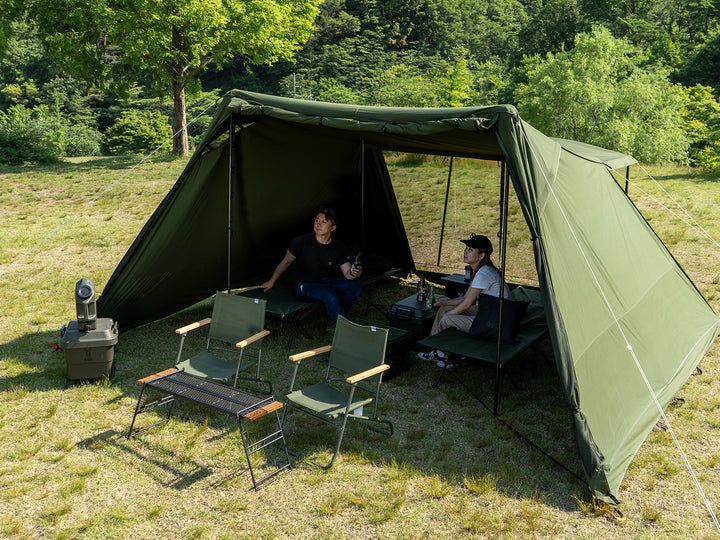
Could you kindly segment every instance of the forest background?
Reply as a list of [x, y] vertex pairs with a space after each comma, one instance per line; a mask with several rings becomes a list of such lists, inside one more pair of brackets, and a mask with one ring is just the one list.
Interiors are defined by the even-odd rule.
[[[627, 153], [644, 163], [673, 163], [710, 168], [720, 168], [720, 0], [324, 0], [302, 0], [303, 13], [290, 15], [308, 22], [307, 26], [287, 24], [287, 1], [272, 0], [273, 18], [246, 12], [253, 3], [236, 0], [196, 2], [177, 1], [154, 3], [171, 14], [197, 9], [193, 29], [167, 37], [174, 47], [184, 41], [196, 47], [182, 50], [183, 90], [186, 94], [189, 148], [203, 132], [214, 112], [211, 105], [224, 91], [235, 88], [307, 99], [380, 106], [447, 107], [509, 103], [515, 105], [524, 119], [548, 135], [578, 140]], [[77, 0], [0, 0], [0, 163], [14, 165], [46, 163], [66, 157], [95, 155], [146, 154], [173, 138], [179, 94], [141, 59], [151, 56], [151, 43], [136, 57], [128, 44], [113, 44], [113, 36], [126, 35], [139, 24], [128, 14], [141, 14], [140, 22], [164, 19], [162, 11], [153, 12], [139, 0], [108, 2]], [[126, 27], [113, 34], [89, 23], [89, 7], [126, 14]], [[225, 46], [220, 53], [207, 54], [202, 45], [230, 28], [249, 38], [236, 48]], [[165, 144], [161, 151], [182, 153], [182, 149]], [[283, 38], [295, 45], [271, 49]], [[220, 19], [218, 8], [234, 15]]]

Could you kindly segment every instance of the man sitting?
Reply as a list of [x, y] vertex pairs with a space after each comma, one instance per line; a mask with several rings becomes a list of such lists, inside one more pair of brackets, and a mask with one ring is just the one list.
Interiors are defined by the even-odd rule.
[[337, 219], [332, 209], [320, 208], [313, 216], [313, 232], [301, 235], [292, 240], [284, 257], [277, 266], [269, 280], [259, 286], [266, 291], [271, 289], [282, 274], [294, 263], [293, 284], [294, 296], [301, 301], [312, 302], [318, 300], [325, 304], [328, 314], [334, 324], [339, 314], [347, 318], [347, 314], [361, 294], [361, 283], [355, 280], [362, 274], [362, 268], [358, 266], [354, 268], [351, 262], [352, 254], [343, 244], [332, 238], [332, 233], [337, 227]]

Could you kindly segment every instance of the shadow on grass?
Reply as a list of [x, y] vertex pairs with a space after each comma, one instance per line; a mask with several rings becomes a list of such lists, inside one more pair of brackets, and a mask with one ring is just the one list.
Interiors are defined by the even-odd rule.
[[665, 173], [657, 172], [651, 176], [653, 179], [659, 182], [675, 181], [690, 182], [698, 184], [711, 183], [716, 183], [720, 182], [720, 174], [716, 171], [704, 169], [679, 169], [675, 171], [669, 171]]
[[[91, 156], [84, 158], [72, 158], [40, 166], [36, 165], [20, 166], [0, 165], [0, 174], [28, 174], [28, 172], [35, 172], [42, 171], [62, 173], [63, 172], [74, 172], [91, 170], [97, 168], [105, 170], [128, 170], [142, 162], [147, 156], [122, 155], [124, 156]], [[177, 159], [185, 160], [188, 158], [177, 158], [171, 155], [160, 154], [150, 157], [151, 161], [155, 163], [169, 163]]]
[[[468, 479], [495, 478], [493, 490], [518, 499], [542, 499], [545, 504], [564, 509], [575, 509], [575, 500], [588, 498], [585, 485], [519, 438], [499, 420], [505, 421], [572, 471], [582, 470], [573, 434], [572, 421], [553, 362], [551, 348], [547, 342], [543, 344], [548, 360], [527, 353], [508, 369], [517, 387], [506, 377], [498, 417], [493, 416], [494, 370], [468, 364], [445, 374], [436, 388], [431, 388], [440, 371], [433, 363], [419, 361], [414, 350], [407, 351], [407, 369], [382, 385], [379, 415], [392, 421], [396, 432], [389, 437], [373, 433], [359, 423], [350, 423], [338, 459], [330, 473], [340, 480], [352, 472], [354, 462], [401, 466], [426, 477], [440, 476], [445, 482], [462, 486]], [[107, 386], [112, 391], [106, 400], [128, 400], [126, 419], [129, 426], [141, 387], [136, 380], [174, 366], [179, 340], [174, 329], [210, 315], [212, 302], [206, 301], [164, 319], [121, 334], [116, 349], [116, 375]], [[23, 365], [22, 373], [0, 379], [0, 391], [19, 387], [38, 392], [62, 389], [65, 385], [65, 361], [62, 353], [53, 352], [52, 345], [58, 343], [59, 332], [31, 333], [3, 346], [4, 355]], [[125, 441], [123, 432], [105, 431], [78, 443], [85, 446], [114, 445], [126, 456], [128, 468], [147, 460], [147, 474], [162, 484], [179, 490], [207, 476], [208, 470], [196, 463], [171, 468], [155, 457], [152, 446], [140, 453], [136, 441]], [[265, 341], [262, 362], [262, 377], [273, 382], [275, 399], [284, 400], [293, 370], [286, 347], [291, 325], [269, 318], [266, 326], [272, 333]], [[287, 445], [301, 454], [315, 454], [335, 445], [321, 427], [297, 421], [297, 414], [287, 416], [286, 435]], [[305, 321], [312, 340], [297, 332], [291, 353], [331, 343], [325, 312], [318, 310]], [[388, 306], [396, 299], [407, 296], [411, 288], [396, 283], [379, 287], [378, 292]], [[302, 378], [319, 378], [327, 365], [322, 359], [304, 362]], [[186, 352], [204, 348], [205, 332], [192, 332], [185, 343]], [[357, 306], [351, 316], [388, 323], [386, 316], [379, 310], [364, 314], [364, 306]]]
[[142, 445], [149, 451], [143, 453], [139, 452], [136, 445], [127, 439], [126, 433], [112, 430], [107, 430], [78, 442], [76, 446], [94, 451], [103, 451], [109, 446], [119, 449], [118, 456], [125, 461], [125, 465], [137, 474], [141, 473], [151, 478], [158, 484], [168, 488], [179, 490], [187, 489], [197, 482], [205, 479], [213, 474], [210, 469], [185, 458], [181, 463], [171, 464], [153, 457], [153, 446], [146, 444]]

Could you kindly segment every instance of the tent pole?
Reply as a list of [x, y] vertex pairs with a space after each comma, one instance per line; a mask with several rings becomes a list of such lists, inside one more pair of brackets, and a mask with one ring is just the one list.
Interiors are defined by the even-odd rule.
[[506, 253], [507, 239], [507, 224], [509, 189], [509, 178], [508, 169], [504, 160], [501, 163], [501, 200], [500, 239], [500, 275], [501, 279], [500, 288], [500, 297], [498, 319], [498, 331], [496, 355], [495, 393], [494, 397], [493, 414], [497, 415], [500, 397], [502, 376], [500, 363], [502, 342], [502, 326], [503, 304], [505, 284]]
[[229, 134], [229, 138], [228, 142], [229, 146], [228, 189], [228, 217], [227, 240], [227, 292], [229, 293], [231, 289], [231, 282], [232, 260], [231, 256], [232, 240], [232, 195], [233, 197], [232, 187], [235, 164], [235, 116], [231, 114], [230, 117]]
[[630, 166], [627, 166], [626, 168], [625, 183], [625, 194], [628, 195], [629, 193], [629, 182], [630, 170]]
[[361, 144], [361, 236], [360, 251], [363, 251], [365, 246], [365, 141], [366, 140], [362, 139]]
[[439, 244], [437, 262], [437, 266], [440, 266], [441, 259], [441, 255], [444, 233], [448, 203], [450, 187], [454, 161], [454, 156], [450, 156], [450, 161], [446, 191], [444, 205]]

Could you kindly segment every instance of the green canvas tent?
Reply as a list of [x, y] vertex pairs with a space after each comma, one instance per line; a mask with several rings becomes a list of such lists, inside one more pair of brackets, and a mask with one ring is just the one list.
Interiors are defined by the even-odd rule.
[[99, 302], [99, 316], [115, 318], [125, 330], [162, 317], [210, 296], [216, 290], [254, 285], [264, 280], [282, 255], [290, 237], [309, 228], [308, 216], [320, 203], [337, 207], [346, 240], [361, 238], [365, 250], [391, 259], [409, 272], [415, 268], [382, 153], [383, 149], [495, 160], [503, 162], [532, 234], [538, 276], [544, 296], [556, 362], [573, 417], [581, 460], [593, 494], [613, 504], [627, 467], [660, 415], [649, 388], [663, 408], [672, 400], [719, 333], [720, 321], [608, 171], [635, 163], [631, 157], [577, 142], [548, 138], [521, 120], [512, 106], [423, 109], [365, 107], [295, 100], [235, 90], [227, 94], [199, 146], [172, 190], [153, 214], [107, 283]]

